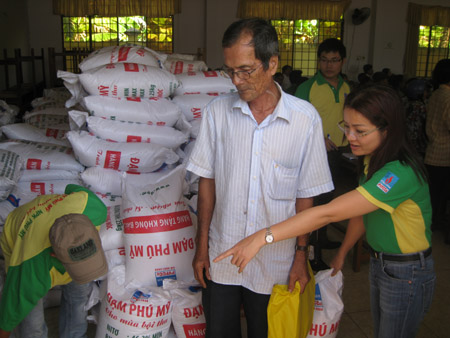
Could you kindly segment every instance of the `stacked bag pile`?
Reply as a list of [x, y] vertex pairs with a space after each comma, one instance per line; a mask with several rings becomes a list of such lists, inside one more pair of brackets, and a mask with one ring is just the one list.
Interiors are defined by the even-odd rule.
[[[172, 101], [178, 105], [187, 121], [192, 125], [190, 141], [185, 145], [184, 150], [187, 158], [194, 147], [201, 123], [202, 113], [206, 105], [217, 96], [237, 91], [231, 80], [223, 71], [217, 70], [207, 70], [200, 67], [178, 67], [176, 75], [180, 83], [173, 96]], [[190, 187], [190, 191], [193, 195], [190, 202], [192, 208], [196, 207], [196, 196], [198, 192], [198, 183], [199, 177], [189, 172], [187, 177]]]
[[25, 114], [22, 122], [11, 121], [12, 123], [1, 126], [2, 140], [0, 147], [1, 151], [9, 151], [21, 156], [21, 162], [19, 178], [7, 199], [0, 202], [0, 223], [3, 224], [7, 216], [13, 209], [30, 201], [39, 195], [44, 194], [63, 193], [67, 184], [81, 184], [80, 174], [85, 168], [75, 158], [70, 143], [64, 139], [65, 133], [69, 130], [68, 111], [65, 107], [65, 102], [70, 95], [65, 88], [45, 90], [42, 98], [37, 99], [32, 102], [33, 109]]
[[[191, 291], [187, 287], [196, 285], [191, 264], [195, 252], [194, 239], [196, 231], [195, 215], [189, 211], [186, 197], [189, 191], [185, 168], [181, 161], [185, 155], [182, 149], [188, 142], [192, 128], [178, 106], [171, 99], [180, 83], [175, 74], [165, 69], [165, 65], [176, 64], [176, 59], [140, 46], [106, 47], [91, 54], [80, 64], [81, 74], [75, 74], [59, 71], [58, 75], [73, 96], [66, 102], [66, 107], [81, 106], [69, 111], [70, 130], [66, 136], [74, 151], [75, 158], [86, 168], [81, 174], [83, 185], [95, 192], [104, 202], [108, 209], [107, 221], [101, 226], [100, 234], [105, 252], [109, 262], [110, 271], [101, 287], [97, 324], [97, 337], [113, 336], [120, 337], [168, 337], [170, 330], [178, 337], [201, 337], [204, 332], [205, 323], [200, 301], [202, 293]], [[182, 304], [183, 308], [195, 308], [198, 314], [184, 323], [179, 312], [177, 304]], [[173, 280], [180, 284], [170, 290], [164, 289], [165, 280]]]

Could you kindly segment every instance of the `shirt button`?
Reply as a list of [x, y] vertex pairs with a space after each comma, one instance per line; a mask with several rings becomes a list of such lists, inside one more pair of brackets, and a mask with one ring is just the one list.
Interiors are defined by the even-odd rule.
[[251, 204], [254, 204], [254, 200], [251, 200]]
[[245, 214], [243, 215], [247, 215], [247, 211], [242, 212]]
[[253, 176], [253, 179], [256, 180], [256, 176]]

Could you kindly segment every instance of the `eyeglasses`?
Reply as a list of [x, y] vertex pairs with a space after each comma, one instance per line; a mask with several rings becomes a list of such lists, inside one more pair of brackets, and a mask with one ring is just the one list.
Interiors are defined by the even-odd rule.
[[376, 128], [371, 130], [362, 132], [363, 131], [358, 131], [354, 132], [350, 131], [349, 127], [345, 125], [345, 121], [340, 121], [337, 125], [340, 130], [348, 137], [350, 135], [352, 135], [357, 138], [361, 138], [366, 136], [374, 132], [375, 131], [381, 129], [378, 127]]
[[325, 58], [320, 58], [319, 61], [323, 63], [330, 64], [335, 64], [340, 62], [343, 60], [340, 58], [327, 59]]
[[248, 71], [246, 70], [235, 71], [232, 69], [225, 67], [223, 69], [227, 76], [232, 79], [233, 79], [235, 74], [238, 78], [242, 80], [248, 80], [253, 72], [254, 72], [260, 67], [264, 64], [262, 63], [261, 62], [258, 66], [253, 69]]

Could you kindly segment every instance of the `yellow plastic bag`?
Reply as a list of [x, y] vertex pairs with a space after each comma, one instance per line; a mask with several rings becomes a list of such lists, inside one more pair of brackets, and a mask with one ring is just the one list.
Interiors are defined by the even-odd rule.
[[287, 289], [288, 285], [274, 285], [267, 309], [268, 315], [268, 338], [305, 338], [310, 330], [313, 321], [315, 293], [315, 281], [313, 273], [308, 261], [308, 267], [311, 279], [307, 285], [303, 294], [300, 294], [300, 285], [297, 281], [294, 289], [291, 294]]

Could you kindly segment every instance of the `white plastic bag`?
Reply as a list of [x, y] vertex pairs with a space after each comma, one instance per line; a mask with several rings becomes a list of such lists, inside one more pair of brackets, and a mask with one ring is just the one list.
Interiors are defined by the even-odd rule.
[[344, 309], [344, 305], [342, 300], [343, 282], [343, 275], [340, 270], [335, 276], [331, 276], [333, 269], [319, 271], [315, 276], [316, 286], [314, 318], [313, 323], [307, 338], [319, 337], [324, 338], [333, 338], [337, 336], [339, 323]]

